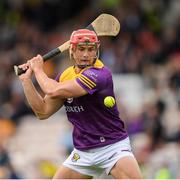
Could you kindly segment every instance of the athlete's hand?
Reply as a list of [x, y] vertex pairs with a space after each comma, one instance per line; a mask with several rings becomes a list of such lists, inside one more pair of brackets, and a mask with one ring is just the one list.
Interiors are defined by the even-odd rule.
[[32, 75], [32, 70], [28, 61], [27, 63], [25, 63], [21, 65], [17, 66], [20, 68], [24, 70], [25, 70], [27, 71], [19, 76], [20, 80], [22, 80], [31, 79]]
[[43, 70], [43, 66], [44, 62], [42, 56], [40, 55], [38, 55], [28, 61], [29, 65], [30, 63], [31, 68], [34, 72], [35, 74], [38, 70], [39, 71]]

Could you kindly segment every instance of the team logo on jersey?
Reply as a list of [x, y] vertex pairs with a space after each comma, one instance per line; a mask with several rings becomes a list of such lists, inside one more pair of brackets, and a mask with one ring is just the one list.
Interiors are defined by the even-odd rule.
[[74, 162], [77, 162], [78, 158], [79, 160], [80, 158], [79, 154], [75, 153], [74, 153], [73, 157], [70, 159]]
[[67, 98], [67, 101], [69, 104], [73, 102], [73, 98]]
[[98, 79], [97, 80], [98, 75], [94, 72], [90, 70], [86, 70], [85, 74], [89, 77], [90, 77], [93, 82], [94, 80], [94, 83], [96, 83]]
[[90, 70], [86, 70], [86, 72], [85, 73], [91, 77], [96, 77], [97, 79], [98, 75], [96, 73]]

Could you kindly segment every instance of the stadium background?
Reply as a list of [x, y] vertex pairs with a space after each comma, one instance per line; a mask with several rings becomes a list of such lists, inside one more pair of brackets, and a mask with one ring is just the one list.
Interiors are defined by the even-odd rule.
[[[101, 42], [101, 52], [100, 56], [105, 64], [112, 70], [115, 83], [115, 89], [117, 100], [121, 115], [125, 122], [132, 141], [133, 149], [134, 153], [138, 160], [142, 170], [144, 178], [167, 179], [180, 178], [180, 62], [180, 0], [174, 0], [66, 0], [1, 0], [0, 3], [0, 178], [4, 179], [7, 178], [51, 178], [56, 169], [63, 161], [72, 149], [71, 132], [71, 126], [67, 121], [64, 110], [61, 110], [46, 121], [38, 121], [26, 103], [21, 85], [18, 79], [14, 74], [12, 65], [21, 64], [38, 53], [43, 54], [56, 47], [67, 40], [72, 31], [86, 26], [101, 13], [110, 13], [118, 18], [121, 23], [121, 32], [116, 38], [104, 37], [100, 38]], [[71, 62], [68, 59], [68, 52], [60, 55], [45, 63], [45, 69], [48, 76], [54, 78], [59, 71], [63, 71]], [[104, 175], [101, 178], [111, 178]]]

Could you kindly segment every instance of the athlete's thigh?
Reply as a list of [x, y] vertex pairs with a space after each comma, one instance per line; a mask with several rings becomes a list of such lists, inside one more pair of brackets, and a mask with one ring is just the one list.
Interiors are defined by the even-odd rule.
[[90, 179], [93, 177], [85, 175], [81, 174], [80, 173], [73, 170], [69, 168], [62, 165], [57, 171], [54, 176], [53, 179]]
[[142, 179], [142, 176], [137, 162], [135, 158], [131, 156], [125, 156], [127, 157], [120, 158], [111, 170], [110, 173], [115, 179]]

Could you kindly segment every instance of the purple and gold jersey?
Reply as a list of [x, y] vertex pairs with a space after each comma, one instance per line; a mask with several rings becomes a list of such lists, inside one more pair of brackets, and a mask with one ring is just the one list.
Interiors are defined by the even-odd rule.
[[68, 119], [74, 126], [73, 133], [73, 142], [76, 149], [83, 150], [100, 147], [114, 143], [127, 137], [127, 133], [124, 126], [124, 122], [119, 118], [119, 114], [116, 103], [112, 108], [105, 107], [104, 102], [104, 98], [107, 96], [114, 96], [112, 77], [111, 73], [108, 68], [104, 66], [100, 60], [97, 60], [93, 67], [89, 67], [84, 69], [78, 74], [75, 73], [73, 65], [66, 69], [60, 76], [57, 80], [61, 82], [75, 78], [78, 84], [88, 92], [88, 94], [77, 98], [68, 98], [64, 103]]

